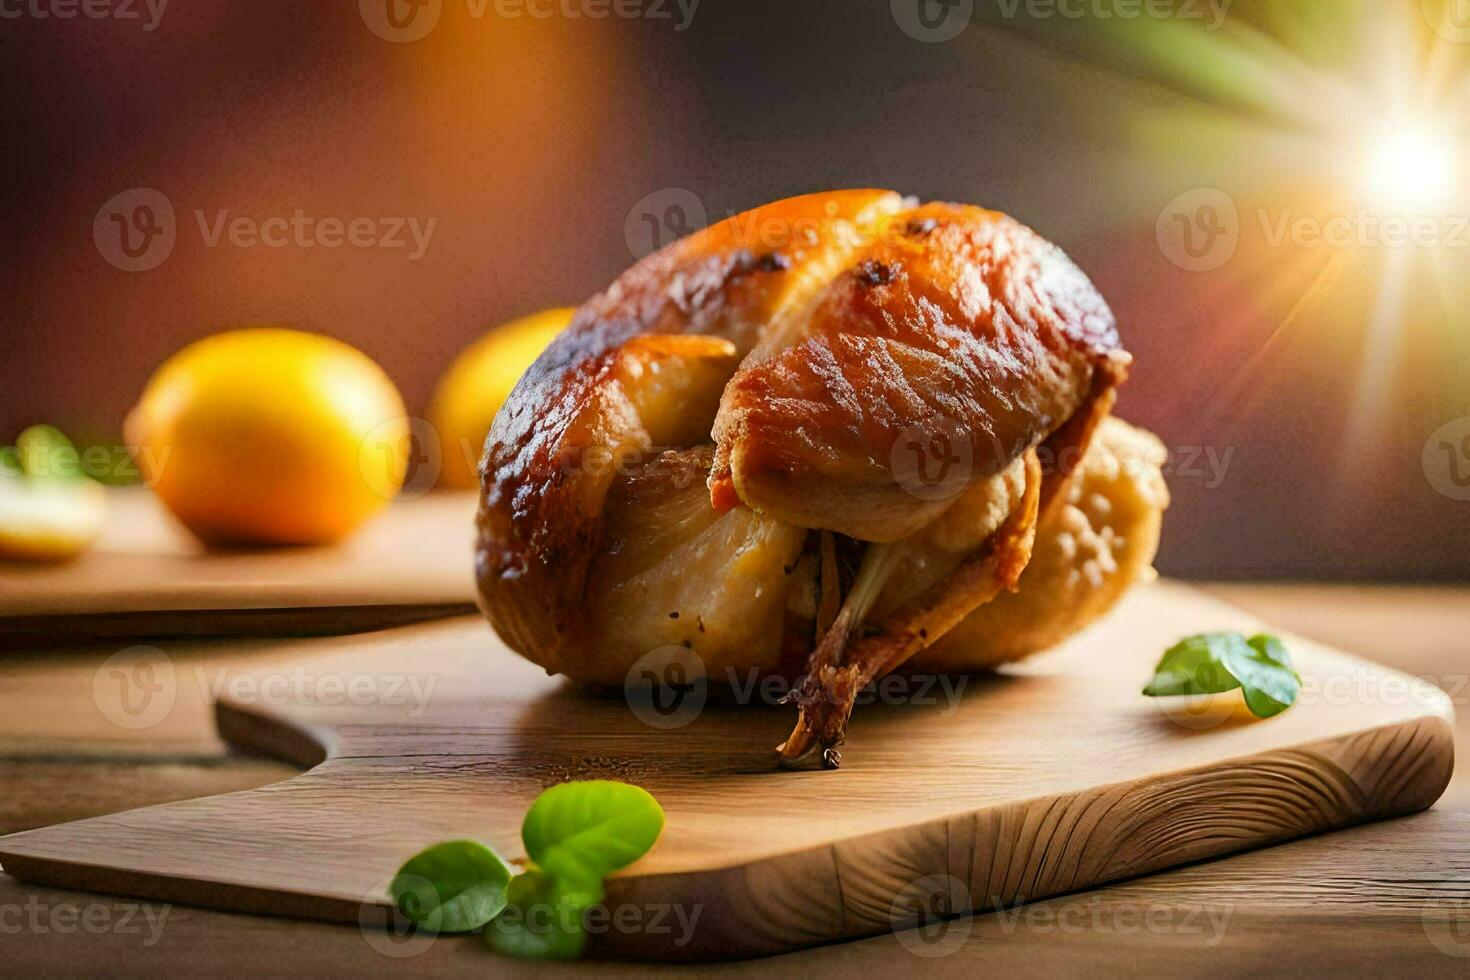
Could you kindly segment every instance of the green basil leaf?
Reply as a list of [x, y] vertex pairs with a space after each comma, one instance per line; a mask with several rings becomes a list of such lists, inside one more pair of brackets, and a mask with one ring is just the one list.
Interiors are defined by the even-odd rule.
[[1261, 633], [1248, 641], [1244, 652], [1232, 651], [1227, 666], [1240, 681], [1248, 708], [1258, 717], [1265, 718], [1278, 714], [1294, 703], [1301, 690], [1301, 679], [1290, 665], [1289, 656], [1278, 639]]
[[522, 838], [530, 859], [554, 877], [587, 886], [634, 862], [652, 847], [662, 830], [665, 815], [656, 800], [640, 787], [615, 781], [597, 780], [561, 784], [544, 791], [529, 809], [522, 825]]
[[1257, 654], [1261, 658], [1288, 668], [1293, 667], [1288, 650], [1277, 637], [1267, 634], [1257, 634], [1247, 641], [1249, 645]]
[[493, 850], [481, 843], [469, 840], [456, 840], [433, 845], [413, 857], [401, 867], [388, 888], [397, 905], [409, 919], [431, 931], [442, 933], [468, 932], [487, 924], [507, 905], [507, 889], [512, 877], [511, 870]]
[[600, 896], [574, 886], [569, 888], [550, 874], [533, 869], [512, 878], [508, 892], [508, 906], [484, 929], [484, 940], [501, 954], [523, 959], [570, 960], [581, 956], [586, 940], [582, 917], [586, 908], [600, 900]]
[[1142, 692], [1148, 696], [1170, 696], [1220, 693], [1236, 689], [1241, 683], [1226, 667], [1226, 651], [1235, 646], [1245, 647], [1245, 642], [1239, 634], [1221, 633], [1206, 633], [1186, 638], [1166, 651], [1155, 670], [1155, 675]]
[[1184, 639], [1165, 653], [1143, 693], [1149, 696], [1200, 695], [1241, 689], [1247, 706], [1254, 716], [1265, 718], [1278, 714], [1295, 702], [1301, 687], [1300, 678], [1292, 667], [1289, 654], [1277, 638], [1263, 633], [1247, 639], [1239, 633], [1206, 633]]
[[27, 476], [42, 478], [73, 479], [83, 476], [80, 455], [69, 439], [58, 429], [49, 425], [33, 425], [21, 432], [16, 443], [16, 453], [21, 467]]

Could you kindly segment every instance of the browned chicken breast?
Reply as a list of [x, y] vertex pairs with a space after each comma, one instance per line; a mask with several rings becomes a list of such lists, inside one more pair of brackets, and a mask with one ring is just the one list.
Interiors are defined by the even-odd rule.
[[730, 218], [648, 257], [589, 302], [520, 382], [491, 429], [483, 462], [477, 570], [483, 609], [507, 644], [549, 671], [617, 685], [641, 656], [670, 644], [693, 649], [715, 681], [752, 668], [791, 679], [800, 717], [779, 758], [835, 765], [853, 700], [864, 685], [909, 663], [951, 671], [986, 667], [1053, 643], [1104, 611], [1151, 563], [1165, 498], [1156, 441], [1107, 417], [1129, 363], [1106, 305], [1083, 274], [1056, 248], [1005, 215], [961, 204], [914, 204], [889, 191], [857, 189], [788, 199]]

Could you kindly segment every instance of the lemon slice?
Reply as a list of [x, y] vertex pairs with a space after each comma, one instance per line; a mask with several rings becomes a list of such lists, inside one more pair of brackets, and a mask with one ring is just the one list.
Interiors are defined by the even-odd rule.
[[88, 479], [42, 479], [0, 474], [0, 559], [43, 562], [66, 560], [82, 553], [95, 541], [102, 529], [106, 514], [106, 492], [102, 486]]

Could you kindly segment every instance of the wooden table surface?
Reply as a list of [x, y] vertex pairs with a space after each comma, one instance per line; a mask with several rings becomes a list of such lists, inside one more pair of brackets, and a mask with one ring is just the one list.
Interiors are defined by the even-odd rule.
[[[715, 967], [712, 972], [834, 975], [877, 970], [961, 975], [998, 968], [1013, 975], [1176, 973], [1309, 975], [1328, 971], [1463, 976], [1470, 970], [1470, 772], [1458, 771], [1440, 804], [1426, 814], [1305, 840], [1011, 910], [779, 958]], [[155, 803], [263, 785], [292, 775], [289, 765], [234, 754], [215, 737], [205, 699], [180, 705], [166, 722], [137, 734], [98, 720], [92, 687], [97, 666], [115, 650], [105, 647], [42, 654], [0, 654], [0, 834]], [[545, 973], [546, 968], [496, 959], [470, 938], [395, 946], [382, 931], [230, 914], [33, 887], [0, 875], [0, 975], [250, 972], [287, 975], [359, 973], [405, 967], [456, 973]], [[1457, 707], [1456, 745], [1465, 751], [1470, 741], [1470, 588], [1220, 585], [1210, 590], [1277, 625], [1430, 679], [1451, 695]], [[644, 974], [642, 965], [580, 964], [560, 969], [583, 975]], [[222, 641], [211, 655], [227, 660], [249, 656], [249, 641]], [[1396, 692], [1340, 692], [1341, 696], [1392, 697]]]

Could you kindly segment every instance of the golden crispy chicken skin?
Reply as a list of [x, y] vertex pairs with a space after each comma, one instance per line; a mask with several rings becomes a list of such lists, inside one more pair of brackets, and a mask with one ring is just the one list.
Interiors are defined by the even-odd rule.
[[[519, 382], [492, 425], [481, 464], [482, 500], [478, 518], [477, 576], [483, 608], [508, 645], [550, 670], [577, 674], [578, 649], [586, 642], [585, 582], [600, 536], [602, 501], [623, 459], [630, 453], [669, 446], [690, 430], [702, 428], [705, 441], [724, 382], [771, 324], [847, 265], [869, 227], [903, 207], [898, 194], [879, 190], [853, 190], [790, 199], [723, 221], [677, 242], [639, 262], [581, 308], [568, 327]], [[707, 360], [726, 357], [719, 380], [685, 396], [691, 404], [703, 393], [715, 399], [706, 416], [674, 397], [662, 406], [638, 404], [663, 375], [677, 375], [694, 389]], [[649, 335], [699, 338], [659, 359], [639, 347], [638, 338]]]
[[[858, 689], [939, 641], [977, 608], [1020, 582], [1040, 533], [1067, 501], [1071, 469], [1043, 467], [1045, 459], [1082, 455], [1107, 415], [1128, 363], [1106, 305], [1086, 278], [1057, 248], [1005, 215], [966, 205], [915, 204], [890, 191], [855, 189], [783, 200], [715, 224], [639, 262], [588, 304], [520, 382], [491, 428], [483, 461], [476, 569], [483, 609], [507, 644], [549, 671], [618, 684], [638, 657], [669, 644], [693, 649], [717, 681], [723, 668], [752, 668], [793, 678], [802, 720], [780, 752], [785, 763], [816, 757], [832, 766]], [[905, 461], [942, 449], [939, 470]]]
[[1092, 285], [1060, 251], [1012, 219], [974, 207], [934, 203], [895, 215], [888, 234], [846, 267], [790, 329], [769, 337], [741, 366], [726, 388], [714, 433], [719, 447], [715, 485], [729, 479], [741, 503], [805, 527], [823, 527], [867, 541], [895, 541], [929, 522], [945, 507], [944, 499], [919, 500], [894, 477], [893, 449], [901, 438], [925, 443], [958, 431], [977, 443], [967, 472], [954, 474], [961, 483], [992, 476], [1074, 414], [1089, 392], [1096, 365], [1117, 360], [1118, 338], [1110, 312]]

